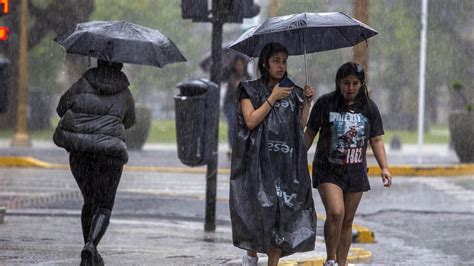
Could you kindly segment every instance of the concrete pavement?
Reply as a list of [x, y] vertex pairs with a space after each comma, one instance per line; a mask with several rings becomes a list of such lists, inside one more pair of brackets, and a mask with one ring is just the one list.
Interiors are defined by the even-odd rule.
[[[144, 219], [113, 217], [109, 229], [100, 244], [99, 249], [107, 265], [240, 265], [243, 252], [232, 246], [231, 231], [229, 226], [218, 226], [215, 232], [204, 232], [202, 223], [187, 221], [167, 219]], [[68, 214], [62, 211], [59, 215], [52, 215], [48, 212], [43, 214], [39, 211], [26, 210], [23, 215], [20, 211], [12, 211], [5, 223], [1, 225], [2, 241], [0, 264], [5, 265], [21, 265], [42, 264], [65, 265], [78, 265], [80, 261], [79, 253], [82, 248], [79, 213], [72, 213]], [[324, 258], [324, 243], [322, 237], [318, 236], [316, 243], [316, 250], [312, 252], [300, 253], [282, 259], [280, 265], [322, 265]], [[370, 260], [371, 253], [365, 249], [354, 247], [348, 256], [351, 263], [364, 262]], [[259, 253], [259, 265], [266, 265], [266, 257]]]
[[[0, 205], [8, 206], [3, 225], [0, 225], [1, 247], [0, 264], [57, 264], [72, 265], [78, 263], [81, 246], [79, 208], [72, 210], [51, 210], [40, 207], [60, 201], [80, 200], [80, 195], [76, 185], [68, 170], [67, 153], [47, 141], [33, 141], [33, 148], [11, 148], [8, 140], [0, 140]], [[141, 210], [143, 215], [129, 215], [118, 208], [114, 213], [110, 229], [101, 244], [101, 251], [107, 264], [163, 265], [216, 264], [238, 265], [243, 252], [233, 247], [231, 240], [230, 222], [227, 213], [217, 213], [217, 231], [212, 233], [204, 232], [202, 218], [186, 219], [158, 216], [152, 210]], [[147, 144], [142, 151], [130, 151], [130, 159], [119, 188], [119, 195], [133, 192], [136, 198], [146, 195], [170, 196], [172, 200], [187, 198], [203, 200], [205, 191], [205, 167], [190, 168], [183, 165], [177, 160], [176, 146], [167, 144]], [[418, 165], [418, 151], [414, 145], [404, 145], [403, 150], [395, 151], [387, 150], [392, 173], [395, 177], [399, 168], [412, 176], [420, 175], [433, 176], [445, 173], [452, 175], [465, 174], [470, 175], [474, 173], [472, 165], [460, 165], [454, 152], [444, 145], [426, 145], [423, 150], [422, 163]], [[320, 265], [324, 259], [324, 245], [321, 232], [319, 231], [315, 251], [296, 254], [282, 260], [282, 265]], [[227, 158], [225, 145], [220, 145], [219, 150], [219, 169], [217, 195], [218, 204], [228, 202], [228, 174], [230, 163]], [[355, 263], [370, 260], [371, 255], [364, 245], [354, 244], [350, 255], [350, 262]], [[373, 240], [373, 233], [359, 224], [355, 230], [359, 238]], [[375, 165], [375, 159], [369, 156], [369, 165]], [[322, 222], [318, 220], [318, 230], [322, 229]], [[314, 147], [308, 156], [311, 162]], [[263, 256], [259, 262], [266, 263]]]

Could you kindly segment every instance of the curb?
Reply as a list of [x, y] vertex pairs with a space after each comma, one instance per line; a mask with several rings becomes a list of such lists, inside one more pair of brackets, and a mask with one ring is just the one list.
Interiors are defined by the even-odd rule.
[[48, 204], [56, 202], [61, 200], [76, 199], [82, 199], [82, 195], [81, 195], [80, 191], [71, 191], [68, 192], [55, 193], [51, 195], [44, 196], [22, 197], [14, 197], [0, 205], [4, 207], [8, 210], [9, 209], [17, 209], [32, 206], [44, 204]]
[[[474, 175], [474, 164], [458, 164], [456, 165], [432, 165], [420, 166], [400, 165], [389, 167], [390, 173], [394, 176], [449, 176], [470, 175]], [[380, 168], [377, 166], [368, 166], [369, 171], [368, 172], [369, 176], [379, 176], [381, 172]]]
[[[64, 168], [64, 165], [58, 164], [53, 164], [49, 163], [36, 159], [32, 157], [16, 156], [0, 156], [0, 167], [28, 167], [49, 168], [55, 169], [60, 168]], [[69, 166], [66, 167], [69, 168]]]
[[375, 236], [373, 231], [366, 227], [354, 224], [353, 224], [352, 228], [356, 231], [355, 235], [354, 232], [352, 238], [352, 243], [376, 243]]
[[[322, 266], [326, 260], [326, 256], [316, 256], [318, 257], [313, 257], [305, 259], [295, 260], [280, 260], [278, 266]], [[360, 248], [350, 248], [347, 260], [348, 263], [361, 263], [368, 262], [372, 258], [372, 254], [370, 251]]]
[[[431, 176], [435, 177], [448, 176], [474, 175], [474, 164], [458, 164], [456, 165], [422, 165], [418, 166], [414, 165], [393, 165], [389, 167], [390, 173], [394, 176]], [[379, 166], [372, 165], [368, 167], [368, 176], [379, 176], [381, 172]], [[309, 170], [312, 173], [312, 164], [308, 164]]]
[[[474, 175], [474, 164], [458, 164], [456, 165], [425, 165], [421, 166], [403, 165], [395, 165], [390, 167], [390, 171], [393, 176], [431, 176], [435, 177], [446, 176]], [[69, 165], [65, 164], [53, 164], [30, 157], [0, 156], [0, 167], [33, 167], [51, 169], [69, 169]], [[134, 172], [153, 172], [176, 173], [205, 174], [207, 170], [205, 167], [171, 167], [149, 166], [125, 166], [123, 170]], [[380, 176], [380, 170], [378, 166], [368, 166], [368, 176]], [[228, 168], [218, 168], [218, 174], [230, 174], [230, 169]], [[310, 173], [312, 170], [312, 164], [308, 165]]]
[[[362, 225], [357, 225], [353, 223], [352, 228], [353, 233], [352, 234], [352, 243], [362, 243], [366, 244], [371, 243], [376, 243], [375, 236], [374, 232], [372, 230], [367, 227], [361, 226]], [[317, 219], [321, 221], [325, 221], [326, 217], [322, 214], [317, 214]]]

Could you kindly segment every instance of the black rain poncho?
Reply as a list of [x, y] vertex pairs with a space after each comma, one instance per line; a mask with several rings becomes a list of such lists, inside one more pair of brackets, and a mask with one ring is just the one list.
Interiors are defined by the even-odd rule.
[[[282, 249], [282, 257], [293, 253], [313, 250], [315, 245], [316, 225], [316, 217], [312, 195], [311, 181], [308, 170], [307, 159], [307, 151], [305, 147], [303, 129], [301, 125], [301, 112], [303, 101], [303, 92], [301, 88], [295, 86], [289, 98], [277, 101], [271, 111], [260, 125], [253, 130], [247, 129], [240, 108], [238, 114], [237, 136], [233, 144], [230, 189], [230, 210], [234, 245], [243, 249], [266, 253], [271, 245]], [[271, 87], [267, 87], [261, 80], [241, 82], [239, 90], [247, 93], [255, 109], [259, 107], [271, 93]]]

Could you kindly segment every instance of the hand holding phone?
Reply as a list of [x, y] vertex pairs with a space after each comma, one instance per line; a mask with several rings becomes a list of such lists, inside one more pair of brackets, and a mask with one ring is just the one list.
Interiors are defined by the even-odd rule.
[[279, 82], [279, 86], [282, 87], [292, 87], [296, 85], [286, 76]]

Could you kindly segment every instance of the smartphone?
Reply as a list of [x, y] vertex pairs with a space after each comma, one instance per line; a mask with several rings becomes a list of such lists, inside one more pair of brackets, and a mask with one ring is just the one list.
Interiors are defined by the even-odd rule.
[[279, 86], [282, 87], [292, 87], [296, 85], [286, 76], [279, 82]]

